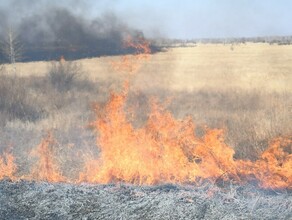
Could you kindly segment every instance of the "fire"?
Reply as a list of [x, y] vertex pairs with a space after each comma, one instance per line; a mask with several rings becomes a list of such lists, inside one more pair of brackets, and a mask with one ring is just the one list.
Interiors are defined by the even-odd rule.
[[143, 38], [137, 38], [136, 41], [132, 41], [134, 40], [130, 37], [127, 37], [125, 41], [124, 42], [124, 47], [127, 48], [132, 48], [136, 50], [135, 55], [137, 59], [144, 59], [145, 57], [148, 58], [150, 56], [151, 52], [150, 43], [146, 40]]
[[32, 151], [32, 155], [37, 157], [39, 159], [33, 167], [29, 176], [27, 177], [30, 179], [41, 181], [58, 182], [62, 182], [66, 180], [61, 174], [58, 164], [56, 160], [56, 157], [54, 149], [56, 142], [53, 137], [51, 133], [48, 133], [47, 137], [45, 137], [37, 147]]
[[0, 155], [0, 180], [6, 177], [13, 179], [15, 179], [15, 174], [17, 170], [17, 167], [15, 163], [14, 162], [15, 158], [14, 157], [11, 153], [5, 152], [4, 151], [2, 158]]
[[[205, 135], [201, 138], [195, 136], [195, 124], [190, 117], [180, 120], [175, 119], [171, 113], [164, 108], [154, 99], [151, 103], [151, 111], [144, 126], [140, 128], [134, 128], [127, 117], [126, 101], [129, 90], [129, 81], [126, 81], [123, 91], [119, 93], [112, 93], [108, 102], [105, 106], [93, 105], [96, 116], [93, 126], [97, 133], [97, 145], [102, 152], [98, 159], [85, 162], [85, 171], [81, 173], [79, 181], [97, 183], [126, 182], [136, 184], [181, 183], [196, 183], [206, 179], [215, 181], [219, 179], [241, 183], [248, 181], [257, 181], [262, 188], [291, 188], [291, 139], [277, 139], [271, 143], [270, 147], [262, 154], [259, 160], [255, 162], [239, 160], [234, 160], [234, 150], [224, 142], [224, 131], [220, 129], [206, 129]], [[115, 69], [122, 72], [127, 71], [133, 74], [139, 67], [139, 63], [129, 61], [147, 58], [150, 52], [148, 44], [138, 44], [130, 40], [125, 45], [137, 49], [137, 54], [132, 57], [124, 56]], [[289, 152], [283, 151], [282, 145], [289, 148]]]
[[[98, 116], [94, 123], [95, 127], [98, 132], [97, 144], [101, 150], [101, 157], [96, 161], [91, 161], [87, 166], [86, 172], [82, 174], [83, 181], [92, 182], [107, 183], [117, 181], [123, 181], [138, 184], [153, 184], [165, 182], [179, 183], [190, 182], [194, 182], [196, 178], [217, 177], [226, 171], [226, 163], [231, 159], [219, 155], [214, 149], [219, 146], [223, 148], [220, 139], [212, 140], [221, 132], [216, 130], [207, 133], [204, 139], [197, 138], [194, 134], [194, 122], [189, 118], [182, 120], [176, 120], [171, 113], [162, 108], [155, 102], [152, 103], [152, 109], [147, 122], [144, 127], [135, 130], [127, 119], [125, 109], [124, 111], [127, 94], [127, 86], [121, 94], [112, 94], [110, 100], [102, 111], [98, 106], [95, 106], [95, 110]], [[196, 158], [202, 160], [196, 163]], [[206, 164], [210, 165], [214, 167], [209, 168]]]
[[[97, 134], [96, 144], [100, 151], [99, 158], [84, 161], [84, 170], [80, 173], [79, 178], [71, 181], [77, 183], [83, 182], [98, 183], [125, 182], [139, 185], [143, 184], [150, 185], [164, 183], [187, 184], [198, 184], [207, 179], [215, 184], [218, 180], [235, 182], [239, 184], [250, 182], [256, 182], [260, 187], [268, 189], [292, 189], [292, 137], [274, 139], [262, 154], [257, 161], [241, 160], [234, 160], [234, 149], [224, 142], [224, 131], [220, 129], [205, 129], [205, 135], [198, 137], [195, 133], [195, 124], [190, 116], [183, 119], [177, 119], [162, 105], [155, 99], [150, 100], [151, 109], [147, 120], [143, 126], [135, 128], [127, 116], [127, 107], [126, 103], [130, 87], [130, 80], [127, 80], [121, 92], [113, 92], [105, 105], [94, 104], [93, 108], [96, 118], [91, 124]], [[36, 156], [37, 160], [25, 178], [31, 180], [55, 182], [67, 182], [73, 178], [63, 176], [61, 170], [56, 151], [57, 143], [50, 132], [33, 151], [32, 156]], [[137, 61], [148, 59], [150, 53], [149, 44], [142, 41], [135, 42], [127, 40], [125, 46], [137, 49], [137, 54], [124, 56], [121, 61], [113, 64], [117, 71], [133, 73], [138, 70], [141, 64]], [[16, 167], [13, 155], [5, 152], [0, 159], [0, 180], [6, 176], [15, 179]]]
[[137, 72], [141, 66], [141, 61], [149, 59], [151, 53], [150, 44], [149, 42], [142, 38], [138, 38], [135, 42], [131, 37], [128, 37], [124, 42], [124, 47], [126, 48], [135, 49], [136, 53], [133, 55], [128, 55], [122, 56], [120, 60], [111, 62], [111, 65], [114, 70], [123, 73], [132, 74]]
[[66, 62], [65, 57], [62, 55], [59, 60], [60, 63], [63, 64]]
[[223, 130], [217, 129], [206, 129], [205, 135], [201, 138], [195, 136], [195, 124], [191, 118], [186, 118], [182, 120], [175, 119], [170, 112], [161, 107], [157, 102], [151, 101], [152, 109], [147, 122], [143, 127], [135, 129], [129, 121], [125, 109], [125, 105], [128, 92], [128, 86], [125, 86], [121, 93], [113, 93], [109, 101], [102, 109], [97, 103], [94, 107], [97, 116], [93, 124], [98, 134], [97, 143], [101, 151], [100, 157], [96, 160], [87, 162], [86, 169], [80, 176], [80, 181], [96, 183], [126, 182], [136, 184], [182, 183], [194, 183], [206, 179], [215, 181], [220, 178], [227, 181], [233, 181], [239, 183], [249, 181], [257, 181], [262, 188], [291, 188], [292, 184], [292, 169], [291, 138], [279, 138], [272, 141], [268, 149], [264, 151], [259, 160], [254, 162], [241, 160], [233, 160], [234, 150], [224, 142], [224, 134]]
[[261, 188], [285, 188], [292, 189], [292, 138], [285, 138], [277, 138], [272, 141], [269, 146], [262, 154], [259, 160], [255, 162], [245, 161], [237, 161], [238, 168], [242, 176], [249, 180], [254, 179], [259, 179]]

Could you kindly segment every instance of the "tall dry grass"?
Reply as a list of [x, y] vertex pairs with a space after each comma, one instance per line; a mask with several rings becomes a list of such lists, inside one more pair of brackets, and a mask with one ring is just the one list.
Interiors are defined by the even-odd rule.
[[[153, 55], [150, 60], [143, 64], [141, 70], [132, 78], [128, 103], [128, 107], [136, 109], [136, 115], [132, 118], [134, 125], [138, 127], [146, 120], [149, 109], [148, 100], [154, 96], [163, 102], [171, 100], [166, 107], [178, 118], [182, 118], [188, 115], [192, 116], [197, 125], [196, 132], [199, 134], [204, 132], [204, 126], [224, 128], [226, 132], [226, 140], [236, 151], [236, 157], [254, 159], [268, 146], [268, 141], [277, 136], [291, 135], [291, 115], [292, 91], [291, 86], [292, 61], [292, 46], [285, 46], [248, 44], [244, 46], [237, 46], [231, 51], [228, 46], [220, 45], [199, 45], [193, 48], [176, 48], [166, 52]], [[16, 156], [29, 151], [38, 144], [42, 136], [49, 130], [53, 132], [60, 145], [68, 147], [80, 153], [81, 157], [85, 154], [97, 154], [93, 132], [87, 127], [93, 117], [91, 102], [105, 103], [109, 96], [110, 91], [119, 89], [124, 77], [110, 68], [110, 62], [120, 57], [104, 57], [77, 61], [82, 65], [82, 69], [75, 68], [74, 63], [64, 68], [58, 63], [54, 66], [45, 62], [16, 64], [18, 72], [16, 76], [10, 76], [9, 71], [9, 65], [5, 65], [0, 78], [0, 145], [1, 151], [8, 146], [13, 146]], [[81, 166], [80, 162], [64, 148], [59, 153], [63, 155], [64, 163], [71, 164], [69, 173]], [[29, 161], [22, 161], [21, 168], [29, 167]], [[67, 81], [67, 73], [70, 73]]]

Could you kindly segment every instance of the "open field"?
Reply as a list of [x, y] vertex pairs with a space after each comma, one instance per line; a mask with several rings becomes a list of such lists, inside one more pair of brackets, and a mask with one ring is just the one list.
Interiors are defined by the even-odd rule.
[[[267, 147], [267, 142], [273, 138], [279, 136], [291, 135], [292, 51], [292, 46], [247, 43], [238, 45], [208, 44], [199, 44], [195, 47], [175, 48], [151, 56], [149, 60], [143, 61], [141, 69], [131, 77], [129, 103], [137, 107], [135, 123], [139, 125], [145, 120], [147, 112], [147, 101], [149, 97], [156, 96], [162, 101], [171, 100], [167, 108], [171, 110], [178, 119], [190, 114], [197, 124], [197, 130], [204, 126], [224, 128], [226, 132], [226, 139], [230, 145], [236, 149], [236, 156], [253, 159]], [[23, 103], [24, 115], [18, 114], [10, 115], [11, 111], [2, 107], [0, 117], [2, 126], [0, 146], [4, 148], [8, 146], [20, 146], [27, 145], [28, 149], [38, 143], [41, 136], [46, 131], [53, 129], [64, 144], [81, 145], [88, 142], [87, 138], [72, 136], [81, 129], [83, 134], [93, 142], [94, 137], [86, 127], [92, 117], [90, 106], [92, 102], [105, 102], [109, 96], [110, 91], [115, 90], [120, 87], [125, 75], [112, 69], [111, 62], [121, 57], [102, 57], [75, 61], [82, 68], [81, 73], [66, 92], [56, 90], [49, 81], [47, 74], [51, 64], [47, 62], [17, 63], [16, 85], [20, 85], [16, 90], [12, 88], [15, 80], [11, 75], [11, 66], [5, 64], [1, 84], [6, 84], [6, 92], [12, 96], [6, 99], [21, 99]], [[18, 93], [22, 94], [21, 98]]]
[[214, 0], [196, 1], [133, 1], [21, 0], [0, 0], [0, 220], [45, 219], [51, 220], [74, 219], [86, 220], [101, 219], [146, 219], [185, 219], [221, 219], [225, 220], [242, 219], [292, 220], [292, 38], [291, 19], [292, 1], [218, 1]]
[[[173, 89], [177, 91], [191, 91], [207, 87], [214, 88], [220, 90], [228, 89], [236, 87], [248, 90], [253, 89], [258, 89], [268, 91], [285, 91], [292, 92], [291, 84], [292, 78], [291, 74], [292, 66], [292, 45], [272, 45], [260, 43], [248, 43], [246, 44], [233, 45], [227, 44], [199, 44], [195, 47], [173, 48], [166, 52], [157, 53], [152, 56], [151, 60], [145, 63], [135, 78], [136, 85], [140, 88], [144, 86], [147, 91], [150, 87], [159, 88]], [[102, 58], [83, 59], [78, 61], [82, 66], [86, 75], [91, 80], [106, 80], [112, 77], [118, 77], [119, 73], [113, 71], [110, 64], [112, 60], [119, 59], [119, 57], [100, 57]], [[46, 74], [49, 63], [45, 62], [33, 62], [29, 63], [18, 63], [16, 66], [20, 76], [42, 76]]]
[[[292, 117], [292, 46], [282, 46], [263, 44], [229, 45], [205, 45], [182, 48], [174, 48], [167, 51], [151, 55], [149, 60], [140, 61], [142, 66], [136, 74], [123, 73], [113, 70], [112, 63], [121, 60], [121, 57], [106, 57], [78, 60], [73, 62], [55, 62], [17, 63], [15, 75], [11, 66], [4, 64], [0, 76], [0, 155], [10, 152], [14, 155], [18, 173], [9, 172], [9, 156], [0, 162], [4, 168], [0, 170], [0, 218], [7, 219], [39, 218], [52, 219], [72, 218], [133, 219], [232, 219], [236, 218], [249, 219], [291, 219], [291, 175], [284, 172], [284, 178], [277, 173], [288, 168], [291, 153]], [[225, 142], [235, 150], [235, 154], [226, 168], [221, 159], [228, 158], [228, 146], [223, 151], [223, 155], [216, 155], [218, 141], [210, 147], [212, 161], [219, 159], [211, 171], [219, 167], [220, 175], [210, 180], [187, 183], [183, 185], [175, 184], [165, 184], [154, 186], [138, 186], [119, 183], [101, 185], [74, 184], [84, 170], [85, 164], [99, 157], [102, 149], [90, 124], [95, 118], [92, 102], [104, 107], [108, 101], [111, 91], [120, 91], [125, 79], [129, 79], [129, 88], [126, 105], [128, 120], [132, 122], [136, 131], [143, 127], [150, 112], [150, 101], [155, 97], [179, 120], [189, 116], [194, 120], [196, 128], [190, 132], [203, 140], [207, 132], [206, 127], [225, 129]], [[258, 173], [271, 184], [272, 189], [261, 190], [257, 181], [242, 185], [232, 178], [232, 167], [235, 160], [240, 164], [240, 159], [256, 161], [254, 167], [260, 163]], [[272, 165], [276, 164], [274, 169], [265, 166], [270, 160], [259, 158], [262, 152], [269, 146], [269, 142], [278, 136], [285, 137], [289, 140], [280, 156], [272, 150]], [[139, 141], [141, 132], [129, 132], [130, 136], [113, 143], [123, 147], [124, 141], [134, 149]], [[193, 164], [204, 167], [205, 157], [200, 158], [187, 158], [186, 165]], [[178, 128], [170, 127], [179, 134], [188, 134], [189, 129], [185, 126], [180, 127], [181, 121], [174, 121]], [[119, 126], [127, 123], [122, 120], [115, 130], [110, 130], [109, 140], [115, 140], [116, 131], [125, 134]], [[209, 146], [190, 142], [176, 142], [184, 150], [184, 144], [199, 147], [204, 146], [208, 150]], [[183, 170], [184, 164], [177, 160], [170, 172]], [[280, 158], [286, 153], [288, 159], [281, 164], [274, 163], [273, 156]], [[279, 179], [285, 184], [283, 189], [273, 189], [274, 181]], [[15, 182], [5, 178], [7, 172], [13, 178], [27, 179]], [[159, 137], [165, 130], [160, 133], [154, 130], [154, 137], [160, 147]], [[149, 125], [158, 127], [168, 122], [162, 120]], [[44, 139], [49, 131], [56, 138], [50, 143], [50, 139]], [[103, 118], [101, 111], [101, 118], [109, 121], [105, 125], [115, 124], [115, 119]], [[116, 165], [125, 161], [110, 158]], [[127, 161], [131, 156], [126, 155], [126, 170], [130, 170]], [[185, 157], [192, 154], [183, 151]], [[56, 173], [58, 180], [51, 179]], [[162, 155], [153, 155], [159, 160]], [[266, 178], [265, 171], [271, 171]], [[170, 140], [178, 138], [171, 135]], [[144, 145], [142, 141], [142, 153]]]

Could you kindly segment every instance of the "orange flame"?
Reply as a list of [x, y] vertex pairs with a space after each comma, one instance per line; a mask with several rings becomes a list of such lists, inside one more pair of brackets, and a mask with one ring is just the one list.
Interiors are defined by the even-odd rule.
[[32, 151], [32, 155], [38, 157], [38, 160], [34, 167], [32, 168], [31, 173], [29, 178], [32, 179], [40, 181], [58, 182], [62, 182], [66, 180], [61, 174], [58, 164], [56, 161], [56, 155], [54, 155], [54, 147], [56, 143], [51, 133], [48, 133], [47, 137], [43, 139], [36, 149]]
[[[220, 129], [206, 129], [203, 137], [195, 136], [195, 124], [190, 116], [181, 120], [177, 119], [153, 98], [150, 103], [151, 110], [143, 127], [135, 128], [128, 119], [126, 105], [129, 89], [129, 81], [125, 81], [123, 90], [119, 93], [112, 93], [108, 102], [103, 107], [97, 104], [93, 105], [96, 118], [91, 124], [97, 134], [96, 144], [102, 151], [97, 159], [85, 161], [84, 171], [80, 173], [79, 178], [76, 182], [104, 183], [119, 182], [126, 182], [136, 184], [182, 183], [199, 183], [203, 180], [210, 180], [214, 182], [219, 180], [228, 181], [235, 181], [236, 183], [255, 182], [262, 188], [283, 189], [292, 189], [292, 137], [274, 139], [256, 162], [245, 160], [234, 160], [234, 150], [224, 142], [224, 131]], [[56, 152], [56, 142], [50, 132], [32, 153], [39, 158], [27, 178], [38, 181], [61, 182], [70, 180], [62, 175]], [[129, 40], [124, 44], [137, 50], [136, 54], [122, 59], [120, 63], [115, 63], [116, 70], [134, 73], [140, 65], [137, 61], [148, 57], [150, 52], [149, 44], [144, 42], [133, 42]], [[16, 168], [13, 155], [5, 152], [0, 159], [0, 179], [7, 177], [15, 178]]]
[[13, 179], [15, 179], [15, 175], [17, 168], [16, 164], [14, 162], [14, 157], [11, 153], [5, 152], [4, 151], [2, 158], [0, 155], [0, 180], [6, 177]]
[[152, 103], [152, 111], [145, 126], [136, 130], [128, 121], [124, 109], [127, 95], [126, 89], [120, 94], [112, 94], [110, 100], [102, 111], [96, 105], [95, 110], [98, 116], [94, 124], [99, 135], [97, 139], [97, 144], [101, 149], [101, 157], [96, 161], [91, 161], [86, 165], [87, 169], [82, 175], [82, 181], [92, 182], [107, 183], [117, 181], [123, 181], [138, 184], [151, 184], [167, 182], [178, 183], [194, 182], [199, 178], [217, 178], [227, 171], [236, 176], [236, 168], [233, 159], [234, 150], [223, 143], [222, 130], [209, 130], [202, 140], [194, 136], [194, 124], [190, 117], [183, 120], [176, 120], [171, 113], [163, 109], [155, 102]]
[[151, 53], [150, 44], [151, 43], [143, 38], [139, 38], [135, 41], [129, 36], [124, 42], [124, 47], [127, 48], [132, 48], [136, 50], [135, 54], [141, 59], [146, 58], [148, 58]]
[[152, 110], [144, 127], [135, 129], [126, 117], [125, 104], [128, 92], [128, 88], [126, 85], [124, 89], [121, 93], [113, 93], [109, 101], [103, 109], [96, 105], [94, 109], [97, 116], [93, 124], [98, 133], [97, 144], [101, 150], [101, 156], [96, 160], [90, 161], [86, 163], [86, 169], [80, 176], [80, 181], [96, 183], [127, 182], [137, 184], [178, 183], [195, 183], [203, 179], [207, 179], [215, 181], [219, 179], [231, 180], [239, 183], [247, 181], [257, 181], [262, 188], [291, 188], [292, 184], [291, 167], [292, 169], [291, 139], [278, 138], [272, 142], [270, 146], [261, 156], [259, 160], [255, 162], [239, 160], [233, 160], [234, 150], [229, 146], [224, 143], [223, 131], [219, 129], [207, 129], [205, 134], [202, 138], [196, 137], [194, 132], [195, 126], [191, 118], [186, 118], [182, 120], [175, 119], [170, 112], [159, 106], [157, 102], [151, 102]]
[[[96, 160], [86, 161], [85, 171], [81, 173], [79, 181], [83, 181], [96, 183], [127, 182], [137, 184], [153, 184], [169, 182], [174, 183], [195, 183], [204, 179], [216, 181], [219, 179], [235, 181], [239, 183], [246, 181], [257, 181], [262, 188], [291, 188], [291, 140], [276, 139], [255, 163], [241, 160], [237, 161], [233, 159], [235, 151], [224, 142], [223, 130], [217, 129], [207, 129], [203, 138], [195, 137], [195, 125], [190, 117], [180, 120], [175, 119], [171, 113], [163, 108], [155, 101], [151, 102], [152, 109], [147, 122], [143, 127], [135, 129], [126, 117], [125, 105], [129, 88], [127, 81], [121, 93], [112, 93], [108, 102], [103, 108], [95, 103], [94, 110], [97, 116], [93, 124], [98, 134], [97, 143], [101, 151], [100, 157]], [[137, 44], [130, 39], [125, 41], [125, 45], [136, 49], [137, 53], [132, 57], [124, 56], [120, 63], [114, 63], [114, 69], [122, 72], [127, 71], [131, 73], [137, 71], [135, 60], [148, 58], [150, 52], [148, 44]], [[284, 152], [280, 145], [290, 146], [290, 152]]]
[[134, 55], [126, 55], [121, 57], [120, 60], [111, 62], [111, 65], [114, 70], [117, 71], [124, 73], [132, 74], [136, 72], [140, 69], [141, 65], [142, 64], [138, 61], [141, 61], [149, 59], [151, 53], [150, 44], [149, 42], [142, 38], [138, 38], [135, 42], [131, 37], [128, 37], [124, 42], [124, 47], [127, 48], [131, 48], [136, 50], [134, 51], [136, 51]]
[[262, 154], [259, 160], [255, 162], [247, 161], [237, 161], [238, 167], [240, 174], [248, 180], [254, 179], [258, 179], [262, 188], [285, 188], [292, 189], [292, 137], [288, 138], [277, 138], [273, 140], [268, 148]]

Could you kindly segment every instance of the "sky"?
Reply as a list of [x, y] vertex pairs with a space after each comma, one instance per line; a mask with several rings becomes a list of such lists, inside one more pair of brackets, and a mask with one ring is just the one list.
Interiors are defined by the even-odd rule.
[[9, 14], [13, 13], [15, 7], [16, 12], [12, 17], [24, 16], [41, 7], [43, 8], [51, 6], [68, 8], [75, 13], [87, 17], [96, 17], [108, 13], [114, 14], [119, 19], [132, 27], [142, 30], [147, 37], [161, 37], [187, 39], [202, 38], [250, 37], [261, 36], [279, 36], [292, 35], [292, 0], [0, 0], [0, 10], [4, 11], [9, 8]]
[[234, 37], [244, 37], [286, 35], [292, 35], [292, 0], [179, 0], [117, 0], [110, 3], [107, 1], [92, 1], [96, 2], [92, 8], [92, 13], [97, 12], [102, 8], [105, 10], [111, 10], [122, 16], [130, 25], [142, 29], [147, 35], [160, 36], [158, 35], [174, 38], [201, 38]]

